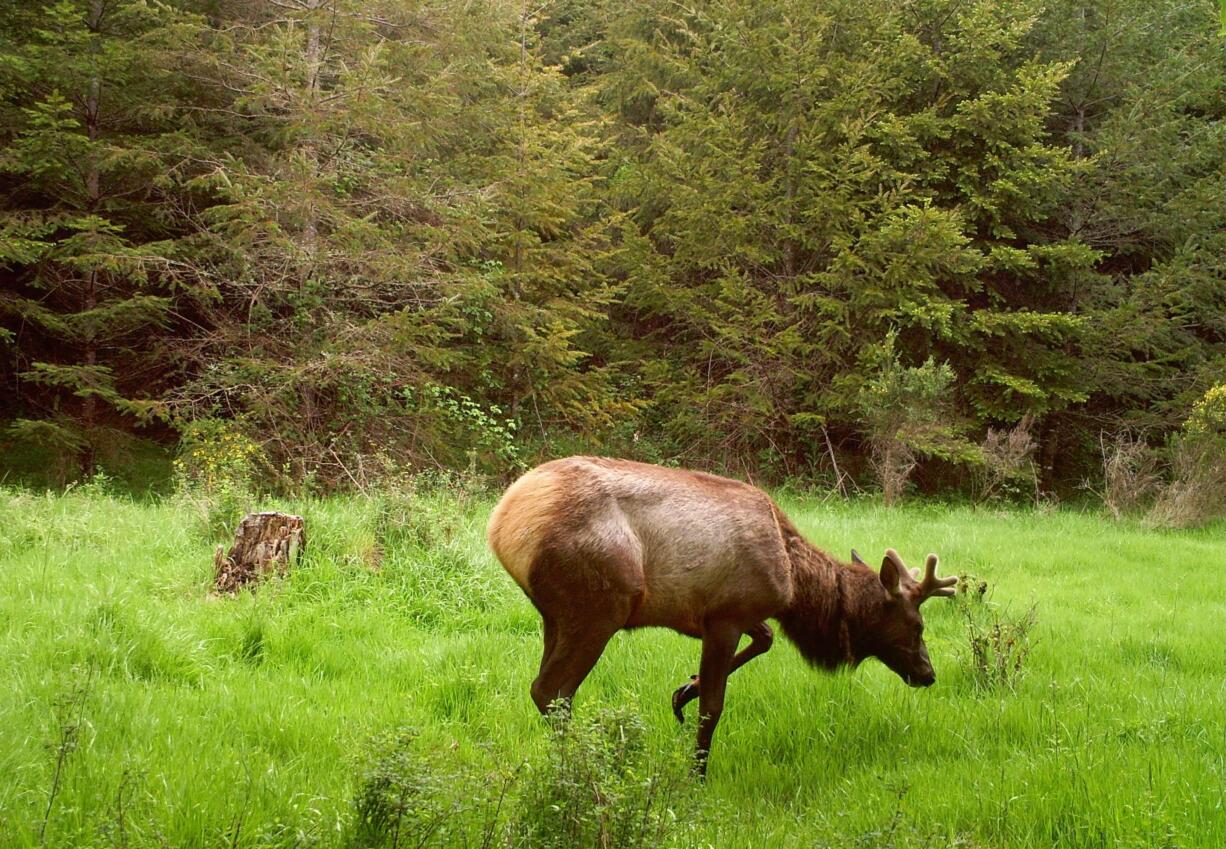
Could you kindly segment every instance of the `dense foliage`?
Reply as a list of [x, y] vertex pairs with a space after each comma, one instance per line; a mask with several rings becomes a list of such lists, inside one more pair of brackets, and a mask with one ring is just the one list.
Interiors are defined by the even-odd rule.
[[876, 477], [897, 495], [917, 466], [921, 486], [956, 486], [984, 461], [983, 437], [1025, 421], [1045, 487], [1078, 482], [1098, 468], [1103, 433], [1142, 432], [1153, 446], [1178, 439], [1189, 413], [1226, 375], [1226, 50], [1210, 0], [909, 0], [554, 1], [360, 0], [60, 0], [0, 10], [0, 412], [6, 439], [52, 446], [87, 470], [125, 433], [165, 438], [217, 420], [259, 442], [269, 469], [289, 479], [358, 486], [392, 468], [473, 467], [503, 472], [541, 456], [588, 449], [773, 476]]

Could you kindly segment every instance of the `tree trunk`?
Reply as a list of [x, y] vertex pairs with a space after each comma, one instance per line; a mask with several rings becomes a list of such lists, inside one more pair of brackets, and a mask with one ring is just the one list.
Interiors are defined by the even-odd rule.
[[248, 514], [240, 523], [235, 535], [235, 542], [228, 554], [224, 554], [224, 546], [218, 545], [214, 560], [215, 572], [214, 587], [218, 593], [234, 593], [243, 587], [257, 582], [270, 573], [282, 574], [307, 546], [303, 517], [274, 512]]
[[1040, 453], [1039, 486], [1041, 491], [1051, 491], [1055, 484], [1055, 471], [1058, 460], [1060, 448], [1060, 432], [1059, 423], [1054, 414], [1048, 416], [1044, 422], [1039, 440], [1040, 444]]
[[[311, 184], [306, 197], [307, 209], [303, 230], [303, 242], [306, 265], [301, 282], [304, 286], [315, 270], [318, 252], [318, 215], [311, 193], [319, 176], [319, 152], [313, 139], [309, 139], [304, 146], [304, 154], [309, 164]], [[319, 120], [318, 107], [322, 61], [321, 28], [317, 15], [311, 14], [308, 19], [305, 57], [308, 78], [304, 105], [311, 122]], [[313, 0], [307, 8], [312, 14], [324, 6], [323, 0]], [[312, 136], [316, 128], [312, 126]]]
[[[99, 40], [91, 39], [90, 50], [94, 57], [94, 63], [85, 100], [85, 124], [90, 146], [85, 178], [86, 188], [86, 208], [90, 214], [97, 212], [101, 199], [100, 171], [95, 143], [98, 139], [100, 127], [101, 79], [98, 64]], [[85, 448], [81, 461], [84, 473], [91, 476], [95, 470], [95, 451], [94, 434], [97, 418], [97, 401], [92, 386], [82, 399], [82, 423], [86, 438]], [[99, 273], [96, 267], [89, 271], [85, 285], [82, 306], [84, 312], [89, 313], [96, 309], [98, 301]], [[83, 341], [83, 362], [91, 371], [97, 363], [98, 341], [93, 329], [86, 329]], [[91, 0], [86, 20], [86, 27], [93, 36], [99, 36], [104, 10], [102, 0]]]

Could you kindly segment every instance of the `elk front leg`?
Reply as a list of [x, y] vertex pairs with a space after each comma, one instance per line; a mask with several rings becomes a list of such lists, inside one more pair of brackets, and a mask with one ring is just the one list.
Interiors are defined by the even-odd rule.
[[700, 665], [700, 677], [703, 683], [699, 697], [700, 716], [698, 726], [694, 768], [700, 777], [705, 777], [707, 763], [713, 734], [722, 713], [727, 679], [731, 671], [737, 646], [742, 633], [734, 626], [711, 623], [704, 629], [702, 655]]
[[[767, 623], [762, 622], [745, 632], [751, 639], [751, 643], [738, 653], [733, 659], [729, 673], [734, 672], [750, 660], [768, 651], [773, 644], [773, 631]], [[700, 675], [694, 675], [689, 682], [678, 688], [672, 695], [672, 706], [675, 717], [680, 724], [684, 722], [684, 707], [700, 696]]]

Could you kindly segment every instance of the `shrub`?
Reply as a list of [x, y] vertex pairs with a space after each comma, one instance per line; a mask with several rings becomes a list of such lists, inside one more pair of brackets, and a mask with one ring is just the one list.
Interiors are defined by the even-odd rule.
[[411, 729], [400, 729], [377, 738], [372, 745], [372, 755], [362, 771], [354, 803], [355, 819], [348, 843], [352, 847], [386, 847], [444, 845], [449, 822], [457, 819], [461, 809], [453, 794], [456, 780], [415, 748], [416, 732]]
[[1199, 438], [1205, 437], [1216, 438], [1226, 437], [1226, 384], [1219, 384], [1209, 389], [1205, 394], [1194, 406], [1184, 426], [1184, 431], [1188, 436]]
[[597, 847], [613, 849], [636, 847], [657, 847], [693, 844], [692, 820], [681, 815], [691, 807], [692, 762], [688, 754], [675, 747], [663, 752], [649, 750], [645, 744], [645, 729], [640, 720], [628, 711], [604, 711], [587, 720], [569, 719], [562, 710], [554, 714], [549, 752], [543, 767], [534, 770], [521, 799], [516, 845], [524, 847]]
[[1171, 459], [1170, 481], [1160, 490], [1157, 498], [1145, 517], [1145, 524], [1154, 527], [1185, 527], [1197, 525], [1226, 514], [1226, 440], [1208, 439], [1181, 434], [1173, 439], [1168, 449]]
[[[958, 604], [967, 626], [967, 658], [974, 683], [978, 689], [986, 691], [1004, 688], [1013, 689], [1023, 676], [1025, 664], [1033, 645], [1032, 632], [1037, 620], [1036, 609], [1033, 605], [1020, 615], [1014, 616], [989, 602], [978, 604]], [[974, 593], [960, 594], [959, 598], [975, 598]], [[986, 588], [977, 595], [982, 601]]]
[[988, 582], [972, 574], [964, 573], [958, 576], [958, 581], [956, 585], [956, 595], [965, 601], [969, 600], [981, 603], [985, 601], [989, 588]]
[[1118, 519], [1139, 509], [1158, 489], [1161, 483], [1160, 465], [1156, 454], [1141, 435], [1125, 429], [1111, 433], [1100, 433], [1100, 441], [1103, 475], [1102, 501], [1114, 518]]
[[1180, 431], [1169, 441], [1170, 480], [1162, 489], [1146, 517], [1146, 523], [1153, 526], [1180, 527], [1195, 525], [1226, 514], [1226, 383], [1212, 388], [1195, 405]]
[[978, 501], [987, 501], [997, 499], [1017, 499], [1037, 492], [1037, 476], [1032, 458], [1036, 445], [1031, 431], [1034, 421], [1033, 416], [1025, 415], [1014, 427], [1004, 430], [988, 429], [985, 437], [979, 447], [979, 462], [973, 466], [974, 497]]
[[973, 449], [953, 426], [947, 400], [954, 382], [954, 371], [948, 363], [936, 363], [931, 357], [918, 367], [907, 367], [902, 364], [894, 347], [894, 338], [891, 334], [874, 354], [877, 360], [875, 374], [860, 387], [855, 403], [870, 444], [871, 460], [887, 505], [895, 503], [902, 495], [920, 457], [928, 456], [957, 461], [967, 461], [973, 457]]
[[174, 464], [177, 492], [186, 505], [199, 515], [206, 534], [214, 539], [230, 532], [244, 513], [249, 512], [253, 498], [256, 464], [261, 452], [258, 444], [233, 422], [215, 419], [201, 419], [183, 425], [180, 453]]
[[260, 447], [233, 422], [216, 419], [200, 419], [183, 425], [180, 454], [175, 463], [175, 472], [183, 486], [197, 487], [210, 493], [232, 488], [249, 487], [254, 475], [254, 463], [260, 452]]
[[377, 737], [360, 772], [346, 844], [353, 849], [484, 847], [488, 849], [532, 849], [536, 847], [594, 847], [616, 849], [697, 845], [689, 814], [695, 801], [689, 756], [674, 746], [658, 751], [647, 748], [642, 721], [625, 711], [600, 712], [588, 719], [572, 719], [563, 710], [553, 714], [548, 752], [542, 761], [490, 773], [458, 761], [447, 761], [443, 752], [426, 753], [411, 729], [401, 729]]
[[1103, 502], [1117, 519], [1128, 513], [1138, 513], [1148, 504], [1143, 523], [1152, 527], [1187, 527], [1226, 515], [1226, 383], [1209, 389], [1193, 407], [1180, 430], [1168, 439], [1164, 448], [1154, 449], [1141, 436], [1126, 430], [1100, 437], [1103, 460]]

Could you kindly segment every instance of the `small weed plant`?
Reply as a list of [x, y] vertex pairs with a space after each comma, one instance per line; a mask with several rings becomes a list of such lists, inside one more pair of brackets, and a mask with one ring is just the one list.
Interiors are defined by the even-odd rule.
[[78, 749], [82, 730], [86, 724], [85, 709], [95, 682], [94, 670], [90, 668], [76, 684], [56, 701], [54, 713], [56, 721], [56, 740], [47, 746], [53, 755], [53, 766], [51, 782], [48, 790], [45, 810], [39, 828], [39, 844], [45, 844], [47, 831], [58, 796], [63, 784], [66, 768], [74, 752]]
[[417, 744], [417, 732], [412, 729], [400, 729], [375, 739], [370, 758], [362, 771], [354, 804], [355, 820], [349, 842], [353, 849], [445, 846], [450, 831], [454, 829], [464, 810], [455, 792], [459, 777], [446, 771], [437, 761], [422, 753]]
[[1016, 502], [1035, 496], [1037, 491], [1037, 473], [1033, 459], [1037, 445], [1032, 434], [1034, 418], [1027, 415], [1011, 428], [999, 430], [988, 428], [985, 438], [980, 444], [977, 462], [971, 464], [974, 498], [977, 502], [1006, 501]]
[[207, 537], [215, 539], [224, 537], [250, 508], [253, 498], [256, 461], [260, 453], [260, 447], [234, 423], [220, 420], [203, 419], [185, 425], [181, 452], [174, 465], [178, 493], [190, 508], [199, 515]]
[[988, 600], [988, 583], [971, 575], [959, 576], [957, 588], [958, 608], [966, 624], [966, 654], [973, 680], [977, 689], [984, 691], [1014, 688], [1024, 675], [1026, 662], [1033, 645], [1033, 630], [1037, 620], [1036, 606], [1032, 606], [1019, 615], [1014, 615]]
[[1112, 434], [1100, 434], [1103, 474], [1103, 488], [1100, 497], [1110, 513], [1117, 520], [1140, 509], [1162, 485], [1161, 470], [1157, 455], [1147, 443], [1144, 435], [1127, 430], [1122, 430]]
[[563, 709], [552, 714], [550, 747], [544, 766], [530, 770], [519, 808], [515, 845], [522, 847], [595, 847], [619, 849], [697, 845], [692, 827], [695, 817], [685, 815], [693, 810], [691, 759], [679, 746], [662, 752], [645, 747], [645, 728], [638, 717], [624, 710], [604, 711], [585, 721], [571, 720]]

